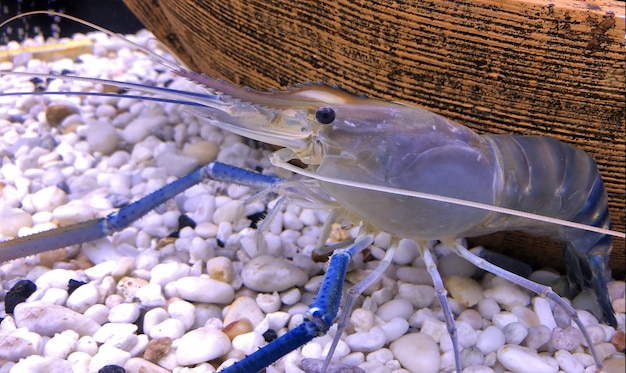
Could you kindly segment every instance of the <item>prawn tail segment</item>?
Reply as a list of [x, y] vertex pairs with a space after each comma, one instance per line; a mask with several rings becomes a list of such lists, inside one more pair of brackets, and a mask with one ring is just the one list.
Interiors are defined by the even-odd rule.
[[[607, 281], [610, 277], [610, 270], [608, 266], [609, 253], [612, 247], [612, 236], [585, 231], [584, 234], [579, 236], [575, 239], [567, 242], [564, 247], [564, 256], [568, 270], [568, 280], [570, 288], [589, 289], [594, 292], [600, 318], [613, 327], [617, 327], [617, 320], [608, 294]], [[606, 194], [599, 172], [589, 194], [588, 201], [573, 220], [601, 227], [610, 229], [610, 219], [606, 199]]]
[[[599, 317], [613, 327], [617, 327], [617, 322], [613, 308], [608, 294], [607, 281], [607, 275], [610, 271], [607, 266], [606, 260], [607, 256], [603, 254], [594, 254], [587, 256], [580, 255], [580, 252], [569, 243], [564, 246], [564, 256], [568, 270], [567, 272], [570, 288], [581, 289], [589, 289], [594, 292], [597, 303], [597, 312], [600, 313]], [[610, 246], [611, 239], [607, 235], [607, 240]]]

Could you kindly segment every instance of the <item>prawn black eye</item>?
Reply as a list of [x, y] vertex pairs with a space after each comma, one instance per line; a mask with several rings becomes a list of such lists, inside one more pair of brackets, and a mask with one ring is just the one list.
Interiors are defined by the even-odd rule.
[[315, 117], [318, 122], [322, 124], [328, 124], [332, 123], [335, 119], [335, 112], [332, 108], [326, 107], [322, 107], [317, 110], [315, 114]]

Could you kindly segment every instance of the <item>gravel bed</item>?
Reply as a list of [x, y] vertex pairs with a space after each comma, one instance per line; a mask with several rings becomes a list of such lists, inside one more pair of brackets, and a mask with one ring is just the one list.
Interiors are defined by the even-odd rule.
[[[94, 242], [0, 264], [0, 372], [107, 372], [105, 366], [120, 365], [128, 372], [212, 372], [256, 350], [260, 345], [300, 323], [316, 292], [325, 267], [310, 258], [327, 213], [288, 205], [274, 218], [263, 238], [263, 248], [257, 248], [253, 219], [276, 203], [272, 200], [248, 204], [242, 219], [237, 208], [256, 192], [250, 188], [208, 181], [192, 188], [159, 207], [128, 229]], [[103, 216], [212, 160], [281, 175], [267, 160], [268, 149], [200, 122], [178, 105], [130, 98], [126, 92], [114, 97], [39, 95], [0, 98], [0, 240]], [[478, 281], [471, 278], [476, 270], [440, 245], [434, 248], [457, 323], [464, 372], [594, 372], [593, 361], [579, 332], [553, 303], [488, 274]], [[454, 372], [452, 348], [431, 281], [413, 241], [404, 240], [386, 274], [357, 301], [348, 328], [335, 353], [337, 371], [356, 372], [355, 365], [367, 372]], [[44, 73], [69, 71], [77, 75], [157, 85], [186, 90], [197, 89], [189, 81], [173, 78], [166, 68], [100, 33], [89, 34], [95, 41], [93, 54], [47, 61], [31, 60], [31, 55], [15, 55], [12, 62], [0, 62], [0, 69]], [[624, 281], [612, 281], [609, 289], [619, 324], [618, 331], [600, 323], [590, 312], [579, 312], [610, 372], [624, 372]], [[336, 330], [335, 325], [327, 336], [320, 337], [275, 363], [266, 372], [315, 372]], [[88, 91], [94, 84], [42, 81], [8, 75], [0, 80], [0, 92], [29, 91]], [[381, 232], [368, 252], [355, 258], [347, 282], [355, 283], [380, 261], [391, 238]], [[535, 279], [553, 280], [559, 275], [546, 270], [533, 273]], [[141, 32], [132, 39], [155, 47], [148, 32]], [[345, 239], [351, 233], [337, 229], [332, 238]], [[118, 92], [107, 85], [96, 89]]]

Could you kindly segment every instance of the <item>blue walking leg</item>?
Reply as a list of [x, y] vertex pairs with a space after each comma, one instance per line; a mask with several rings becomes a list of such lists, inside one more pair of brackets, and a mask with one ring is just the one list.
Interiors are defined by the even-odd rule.
[[0, 262], [27, 256], [72, 245], [79, 244], [102, 238], [125, 228], [161, 204], [171, 199], [191, 187], [206, 180], [222, 181], [241, 184], [253, 187], [268, 188], [285, 181], [281, 178], [264, 175], [218, 162], [212, 162], [198, 169], [183, 177], [103, 218], [95, 219], [39, 233], [18, 238], [8, 241], [0, 242]]
[[261, 348], [252, 354], [219, 372], [222, 373], [247, 373], [260, 371], [285, 355], [310, 341], [314, 338], [325, 334], [333, 323], [337, 314], [342, 294], [343, 285], [348, 265], [354, 255], [370, 245], [373, 241], [372, 236], [368, 235], [360, 238], [349, 248], [338, 250], [331, 256], [326, 274], [314, 302], [310, 307], [303, 323], [299, 325], [271, 343]]

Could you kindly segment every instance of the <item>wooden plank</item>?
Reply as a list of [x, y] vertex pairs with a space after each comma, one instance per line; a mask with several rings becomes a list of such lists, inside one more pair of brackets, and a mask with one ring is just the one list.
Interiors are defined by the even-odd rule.
[[11, 62], [17, 56], [21, 54], [25, 54], [29, 55], [29, 59], [52, 60], [56, 60], [62, 58], [75, 58], [83, 54], [92, 52], [94, 42], [90, 39], [83, 39], [79, 40], [68, 40], [58, 43], [47, 44], [39, 46], [35, 46], [20, 48], [14, 48], [12, 49], [5, 46], [0, 47], [0, 62]]
[[[435, 0], [431, 1], [365, 0], [268, 1], [260, 0], [217, 2], [206, 0], [124, 0], [151, 31], [191, 68], [234, 83], [260, 89], [282, 87], [300, 82], [317, 81], [339, 85], [350, 91], [386, 99], [417, 104], [471, 127], [480, 133], [533, 134], [555, 137], [585, 150], [597, 161], [608, 190], [613, 228], [625, 232], [625, 133], [624, 2], [612, 1]], [[508, 232], [474, 241], [490, 247], [502, 246], [506, 252], [535, 264], [561, 267], [560, 245], [524, 235]], [[615, 239], [610, 266], [622, 276], [624, 272], [624, 239]]]

